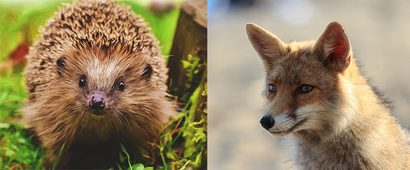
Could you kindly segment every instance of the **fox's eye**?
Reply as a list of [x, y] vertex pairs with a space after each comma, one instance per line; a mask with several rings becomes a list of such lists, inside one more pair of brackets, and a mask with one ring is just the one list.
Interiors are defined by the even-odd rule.
[[119, 81], [118, 88], [121, 92], [122, 91], [124, 90], [125, 86], [124, 82], [121, 81], [120, 83]]
[[302, 93], [303, 94], [308, 93], [312, 91], [314, 87], [310, 85], [303, 84], [300, 88], [298, 92], [298, 93]]
[[274, 84], [270, 84], [269, 87], [268, 91], [271, 93], [276, 93], [277, 90], [275, 85]]
[[86, 81], [86, 76], [84, 75], [83, 74], [80, 78], [79, 83], [79, 87], [83, 87], [86, 85], [87, 79]]

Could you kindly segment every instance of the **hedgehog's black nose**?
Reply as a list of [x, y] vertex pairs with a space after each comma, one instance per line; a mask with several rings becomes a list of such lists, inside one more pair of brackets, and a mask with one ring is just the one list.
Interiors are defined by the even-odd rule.
[[260, 122], [262, 127], [268, 130], [269, 129], [274, 126], [275, 120], [270, 116], [265, 116], [261, 118]]
[[104, 98], [96, 96], [93, 96], [89, 102], [89, 105], [92, 109], [97, 110], [101, 110], [105, 107], [105, 103]]

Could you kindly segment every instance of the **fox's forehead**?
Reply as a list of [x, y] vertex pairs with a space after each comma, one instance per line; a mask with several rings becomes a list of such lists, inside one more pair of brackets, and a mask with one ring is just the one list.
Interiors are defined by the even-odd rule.
[[322, 62], [316, 59], [316, 58], [312, 52], [313, 44], [310, 43], [312, 42], [294, 43], [291, 42], [287, 47], [288, 51], [283, 57], [279, 58], [273, 62], [273, 66], [268, 74], [267, 78], [267, 82], [273, 82], [278, 84], [282, 84], [296, 85], [306, 83], [319, 83], [322, 81], [321, 78], [324, 77], [327, 72], [324, 68]]
[[300, 41], [298, 42], [293, 41], [289, 42], [285, 47], [285, 48], [287, 51], [285, 55], [299, 56], [308, 53], [310, 53], [313, 48], [315, 41]]

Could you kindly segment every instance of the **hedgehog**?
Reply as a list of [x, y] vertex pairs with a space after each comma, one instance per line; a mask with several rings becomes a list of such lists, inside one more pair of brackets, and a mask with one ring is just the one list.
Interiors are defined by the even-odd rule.
[[25, 81], [28, 91], [28, 101], [22, 111], [28, 127], [32, 128], [48, 152], [49, 161], [54, 162], [61, 151], [61, 162], [70, 162], [70, 156], [76, 150], [82, 150], [74, 147], [87, 144], [101, 150], [111, 146], [96, 144], [100, 142], [119, 143], [129, 146], [135, 150], [156, 138], [166, 122], [176, 115], [175, 107], [167, 91], [167, 69], [164, 64], [163, 56], [160, 51], [159, 42], [150, 31], [150, 27], [142, 18], [131, 11], [129, 6], [121, 5], [111, 1], [92, 1], [85, 0], [76, 2], [72, 5], [66, 4], [47, 21], [45, 28], [40, 27], [40, 36], [31, 48], [27, 57], [28, 63], [24, 73]]

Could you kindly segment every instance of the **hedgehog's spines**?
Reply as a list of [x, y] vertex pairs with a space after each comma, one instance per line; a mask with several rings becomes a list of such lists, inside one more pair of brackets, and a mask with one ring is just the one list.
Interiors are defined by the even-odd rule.
[[[107, 1], [96, 1], [80, 0], [72, 5], [66, 4], [59, 8], [59, 12], [54, 13], [54, 17], [46, 22], [46, 28], [40, 27], [40, 35], [39, 39], [34, 45], [27, 57], [29, 61], [25, 74], [26, 80], [26, 84], [29, 88], [30, 99], [35, 99], [48, 85], [46, 84], [54, 81], [54, 75], [58, 74], [53, 67], [56, 67], [56, 61], [60, 55], [69, 46], [75, 46], [77, 39], [85, 39], [94, 45], [97, 44], [105, 49], [114, 49], [122, 47], [124, 52], [136, 54], [140, 52], [152, 57], [153, 76], [161, 77], [159, 80], [166, 89], [165, 83], [168, 76], [164, 75], [167, 71], [162, 61], [163, 57], [159, 52], [158, 42], [149, 30], [148, 24], [140, 17], [131, 11], [129, 6], [119, 5], [115, 2]], [[115, 45], [116, 48], [110, 48]]]

